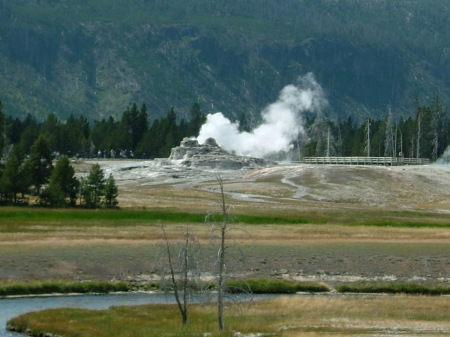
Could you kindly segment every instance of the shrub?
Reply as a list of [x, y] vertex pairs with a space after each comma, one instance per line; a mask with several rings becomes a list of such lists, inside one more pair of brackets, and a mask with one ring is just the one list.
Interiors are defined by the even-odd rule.
[[274, 280], [260, 278], [256, 279], [242, 280], [231, 281], [227, 282], [227, 291], [231, 293], [236, 293], [251, 292], [257, 294], [291, 294], [299, 292], [328, 292], [330, 289], [324, 285], [320, 284], [309, 283], [280, 280]]
[[130, 285], [125, 282], [112, 283], [110, 282], [75, 282], [53, 281], [47, 281], [45, 282], [23, 283], [13, 283], [0, 285], [0, 296], [21, 295], [32, 295], [45, 294], [60, 293], [64, 294], [71, 293], [98, 293], [121, 292], [130, 291]]
[[347, 284], [343, 284], [336, 286], [336, 291], [343, 293], [388, 293], [393, 294], [400, 293], [407, 294], [430, 295], [450, 295], [450, 286], [446, 285], [429, 285], [414, 283], [402, 283], [394, 282], [392, 283], [363, 283]]

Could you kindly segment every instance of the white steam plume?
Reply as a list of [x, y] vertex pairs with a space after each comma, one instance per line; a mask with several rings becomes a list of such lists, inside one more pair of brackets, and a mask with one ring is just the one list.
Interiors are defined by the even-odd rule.
[[444, 165], [450, 165], [450, 145], [449, 145], [444, 152], [440, 158], [436, 160], [435, 164]]
[[214, 114], [208, 114], [206, 122], [201, 128], [199, 135], [197, 139], [201, 145], [207, 139], [211, 137], [215, 139], [218, 145], [229, 152], [233, 152], [238, 155], [261, 157], [282, 152], [287, 152], [300, 134], [304, 132], [303, 123], [301, 114], [305, 111], [318, 111], [327, 104], [322, 88], [316, 81], [312, 73], [309, 73], [304, 76], [299, 78], [297, 85], [288, 85], [281, 90], [278, 100], [265, 108], [262, 112], [263, 123], [250, 132], [239, 132], [239, 123], [233, 123], [219, 112]]

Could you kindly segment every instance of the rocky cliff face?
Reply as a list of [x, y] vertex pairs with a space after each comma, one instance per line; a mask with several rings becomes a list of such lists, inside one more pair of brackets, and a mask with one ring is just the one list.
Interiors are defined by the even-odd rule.
[[199, 144], [197, 140], [188, 138], [185, 138], [178, 147], [173, 148], [169, 157], [169, 159], [179, 161], [185, 166], [201, 168], [202, 167], [232, 170], [244, 168], [263, 167], [275, 164], [273, 162], [269, 162], [263, 159], [250, 157], [238, 156], [228, 153], [217, 145], [216, 141], [212, 138], [207, 139], [204, 144]]

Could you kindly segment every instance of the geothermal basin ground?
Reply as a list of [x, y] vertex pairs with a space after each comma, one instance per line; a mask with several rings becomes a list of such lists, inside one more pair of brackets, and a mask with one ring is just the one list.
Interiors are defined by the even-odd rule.
[[[206, 215], [217, 210], [220, 200], [220, 190], [216, 179], [220, 176], [223, 181], [226, 200], [240, 230], [230, 234], [230, 242], [237, 244], [243, 253], [228, 270], [233, 276], [280, 278], [302, 281], [320, 281], [332, 286], [339, 283], [364, 281], [450, 283], [450, 166], [357, 166], [285, 164], [235, 170], [226, 170], [183, 166], [179, 161], [101, 160], [79, 161], [72, 162], [78, 175], [86, 175], [93, 163], [99, 163], [107, 176], [112, 173], [119, 188], [119, 205], [122, 210], [162, 210]], [[108, 226], [96, 221], [76, 227], [63, 221], [59, 223], [32, 223], [28, 229], [19, 231], [3, 231], [0, 235], [0, 254], [3, 262], [0, 268], [0, 279], [26, 280], [31, 279], [118, 280], [150, 281], [158, 278], [161, 267], [158, 262], [162, 233], [159, 221], [127, 221]], [[186, 225], [191, 225], [190, 229], [205, 246], [210, 243], [211, 226], [207, 223], [187, 224], [164, 223], [170, 239], [176, 240], [182, 235]], [[295, 219], [287, 224], [245, 224], [238, 221], [246, 215]], [[205, 265], [204, 278], [210, 277], [205, 266], [211, 251], [206, 250], [199, 258]]]

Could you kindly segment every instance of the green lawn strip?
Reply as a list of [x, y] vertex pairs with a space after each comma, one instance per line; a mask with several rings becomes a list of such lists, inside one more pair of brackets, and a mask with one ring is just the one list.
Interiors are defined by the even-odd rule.
[[[188, 223], [203, 223], [208, 219], [205, 213], [190, 213], [172, 209], [142, 210], [94, 210], [72, 209], [55, 209], [33, 208], [0, 208], [0, 219], [7, 221], [10, 220], [15, 222], [20, 221], [31, 223], [35, 222], [50, 221], [63, 221], [68, 224], [81, 225], [85, 222], [99, 221], [112, 226], [116, 224], [123, 224], [123, 221], [127, 221]], [[322, 221], [313, 219], [294, 217], [262, 216], [237, 215], [233, 218], [237, 222], [249, 224], [287, 224], [310, 223], [325, 223]], [[212, 221], [217, 220], [214, 216], [209, 217]]]
[[125, 292], [131, 290], [131, 285], [126, 282], [102, 282], [98, 281], [86, 282], [47, 281], [37, 282], [8, 282], [0, 285], [0, 296], [21, 296], [32, 295], [59, 294], [80, 293], [78, 294], [87, 293], [98, 293]]
[[57, 335], [71, 337], [95, 336], [100, 337], [125, 336], [200, 336], [209, 331], [215, 331], [214, 337], [220, 335], [216, 326], [215, 312], [209, 312], [191, 313], [189, 318], [191, 323], [186, 326], [182, 325], [177, 306], [164, 304], [166, 305], [150, 305], [119, 307], [114, 307], [104, 310], [68, 309], [51, 309], [23, 315], [8, 321], [8, 328], [14, 327], [15, 331], [27, 332], [32, 336], [42, 336], [48, 332]]
[[[88, 293], [102, 293], [138, 291], [153, 291], [162, 289], [163, 287], [159, 282], [145, 283], [139, 284], [132, 282], [102, 282], [98, 281], [82, 282], [60, 281], [34, 281], [30, 282], [8, 282], [0, 285], [0, 296], [18, 296], [37, 295], [77, 293], [81, 294]], [[298, 292], [328, 292], [330, 289], [326, 286], [321, 284], [259, 278], [260, 279], [237, 280], [226, 282], [226, 292], [231, 293], [277, 294], [290, 294]], [[207, 283], [194, 284], [190, 287], [196, 291], [209, 291], [214, 290], [216, 284], [209, 282]]]
[[[28, 207], [0, 207], [0, 232], [13, 232], [15, 228], [37, 224], [75, 226], [95, 225], [108, 227], [132, 225], [139, 223], [203, 223], [207, 221], [221, 220], [212, 216], [207, 217], [205, 214], [184, 212], [176, 209], [132, 210], [127, 209], [111, 210], [60, 209], [52, 209]], [[273, 224], [271, 225], [315, 224], [319, 225], [332, 224], [355, 226], [375, 226], [412, 228], [433, 227], [450, 228], [450, 222], [447, 217], [435, 216], [431, 219], [428, 214], [421, 215], [416, 213], [392, 212], [375, 221], [372, 213], [353, 214], [351, 217], [344, 214], [319, 214], [312, 212], [299, 214], [295, 213], [283, 215], [256, 215], [236, 214], [233, 218], [234, 222], [243, 224], [256, 225]]]
[[255, 279], [228, 281], [226, 284], [227, 292], [232, 293], [248, 293], [246, 292], [257, 294], [293, 294], [299, 292], [329, 292], [330, 290], [328, 287], [322, 284], [315, 283], [299, 282], [284, 280], [276, 280], [261, 278]]
[[399, 294], [428, 295], [450, 295], [450, 285], [428, 285], [416, 283], [398, 282], [362, 282], [364, 283], [340, 284], [335, 287], [336, 290], [341, 293], [376, 293]]
[[[19, 296], [34, 295], [80, 293], [100, 293], [123, 292], [136, 290], [147, 291], [160, 289], [161, 285], [157, 282], [145, 284], [138, 284], [130, 282], [102, 282], [98, 281], [82, 282], [58, 281], [45, 281], [39, 282], [8, 282], [0, 285], [0, 296]], [[232, 280], [226, 282], [226, 292], [231, 293], [278, 294], [291, 294], [299, 292], [329, 292], [330, 288], [325, 285], [318, 283], [299, 282], [284, 280], [257, 278], [258, 279]], [[428, 285], [416, 283], [403, 283], [393, 282], [389, 283], [371, 282], [365, 282], [363, 283], [339, 284], [334, 288], [340, 293], [375, 293], [404, 294], [429, 295], [450, 295], [450, 286], [445, 284], [439, 285]], [[210, 290], [214, 288], [214, 284], [210, 283], [206, 284], [197, 285], [193, 288]]]

